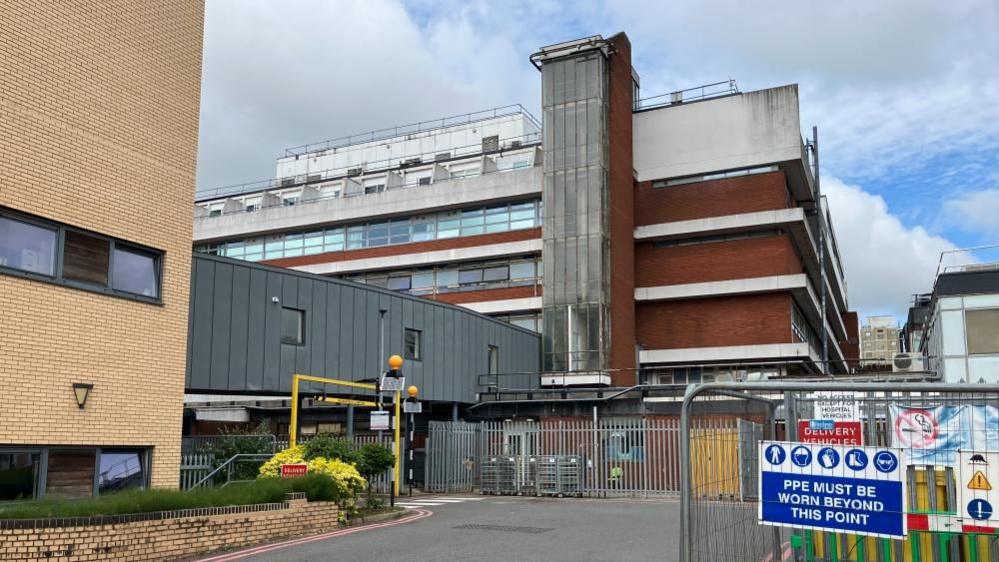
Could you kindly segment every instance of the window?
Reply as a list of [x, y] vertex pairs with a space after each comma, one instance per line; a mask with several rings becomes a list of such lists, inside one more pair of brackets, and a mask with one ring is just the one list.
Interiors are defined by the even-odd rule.
[[57, 241], [57, 231], [14, 219], [0, 216], [0, 266], [53, 277], [55, 269], [55, 257]]
[[411, 277], [407, 275], [408, 276], [396, 276], [388, 278], [387, 288], [391, 290], [400, 291], [408, 291], [411, 287]]
[[417, 360], [422, 360], [422, 332], [414, 329], [406, 328], [404, 335], [404, 356], [406, 359]]
[[98, 491], [99, 495], [116, 492], [129, 489], [140, 488], [145, 485], [146, 477], [144, 458], [144, 451], [136, 450], [101, 449], [99, 454]]
[[982, 354], [999, 353], [999, 309], [965, 310], [967, 348], [968, 354]]
[[[160, 301], [160, 271], [162, 253], [152, 249], [144, 249], [133, 244], [96, 234], [87, 233], [65, 225], [0, 209], [0, 272], [44, 275], [51, 282], [93, 291], [120, 295], [143, 300]], [[228, 255], [228, 245], [204, 245], [199, 250], [211, 254]], [[242, 255], [243, 243], [233, 243], [232, 254]]]
[[488, 374], [499, 374], [499, 349], [497, 346], [489, 345], [487, 354], [488, 364]]
[[481, 283], [483, 279], [483, 269], [472, 269], [470, 270], [463, 270], [459, 272], [458, 279], [459, 284], [464, 285]]
[[28, 500], [37, 497], [39, 486], [40, 452], [29, 450], [22, 451], [18, 450], [0, 450], [0, 501]]
[[112, 289], [154, 298], [158, 297], [158, 275], [155, 256], [147, 253], [132, 250], [116, 245], [114, 252], [112, 278]]
[[501, 266], [489, 267], [483, 271], [483, 282], [492, 282], [505, 281], [509, 279], [509, 268], [506, 264]]
[[291, 308], [282, 308], [282, 320], [281, 343], [300, 346], [304, 345], [304, 319], [305, 311]]

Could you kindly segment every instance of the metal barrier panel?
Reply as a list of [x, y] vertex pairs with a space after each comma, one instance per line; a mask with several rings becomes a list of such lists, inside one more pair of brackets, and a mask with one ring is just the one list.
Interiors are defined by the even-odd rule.
[[476, 484], [478, 437], [478, 423], [430, 421], [426, 441], [426, 457], [424, 473], [424, 491], [440, 493], [453, 492], [471, 492]]
[[[958, 451], [999, 451], [999, 385], [926, 383], [830, 382], [779, 382], [763, 383], [714, 383], [690, 387], [684, 400], [681, 417], [681, 524], [680, 559], [685, 562], [794, 560], [804, 562], [975, 562], [999, 559], [999, 522], [982, 515], [970, 526], [959, 501], [963, 489], [971, 486], [956, 476]], [[799, 528], [768, 526], [759, 524], [759, 442], [766, 440], [797, 442], [803, 439], [847, 439], [844, 445], [857, 446], [855, 439], [861, 438], [864, 446], [901, 448], [901, 478], [905, 481], [904, 516], [909, 529], [905, 540]], [[840, 418], [860, 421], [858, 434], [853, 423], [829, 429], [829, 423], [811, 424], [806, 420], [833, 419], [838, 408]]]
[[[427, 492], [468, 491], [477, 483], [485, 493], [512, 493], [530, 495], [583, 495], [593, 497], [627, 496], [634, 497], [676, 497], [680, 489], [680, 454], [679, 421], [676, 417], [656, 416], [652, 417], [562, 418], [543, 418], [539, 421], [431, 422], [427, 450]], [[498, 467], [513, 465], [510, 482], [492, 482], [498, 473], [505, 475], [510, 471]], [[734, 434], [739, 431], [733, 420], [726, 427]], [[553, 467], [544, 466], [546, 459], [550, 459]], [[730, 453], [731, 461], [736, 463], [734, 453]], [[470, 444], [468, 435], [474, 436]]]

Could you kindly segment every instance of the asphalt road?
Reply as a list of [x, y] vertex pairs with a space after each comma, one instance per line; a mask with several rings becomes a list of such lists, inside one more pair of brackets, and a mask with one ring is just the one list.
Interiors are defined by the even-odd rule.
[[533, 498], [480, 496], [459, 502], [460, 496], [441, 496], [450, 500], [442, 505], [429, 505], [433, 500], [421, 497], [423, 506], [413, 506], [413, 514], [431, 510], [432, 515], [419, 520], [391, 527], [377, 528], [281, 548], [244, 557], [234, 552], [227, 560], [298, 562], [313, 561], [437, 560], [458, 561], [616, 561], [676, 561], [680, 505], [675, 501], [659, 501]]

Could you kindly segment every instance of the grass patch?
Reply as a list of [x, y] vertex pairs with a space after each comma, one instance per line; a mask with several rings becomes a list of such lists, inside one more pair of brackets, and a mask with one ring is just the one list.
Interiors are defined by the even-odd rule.
[[285, 494], [291, 492], [304, 492], [310, 501], [340, 501], [344, 499], [340, 488], [327, 475], [313, 474], [299, 478], [285, 479], [266, 478], [250, 482], [233, 484], [222, 488], [207, 488], [185, 491], [153, 489], [125, 491], [95, 498], [73, 500], [47, 499], [32, 502], [0, 505], [0, 519], [26, 519], [64, 517], [82, 517], [144, 513], [212, 507], [234, 506], [282, 502]]

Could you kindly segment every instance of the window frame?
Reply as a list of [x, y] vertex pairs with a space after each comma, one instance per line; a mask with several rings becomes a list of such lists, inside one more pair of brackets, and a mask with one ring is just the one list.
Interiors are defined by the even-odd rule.
[[[159, 305], [163, 305], [163, 271], [166, 255], [165, 251], [133, 242], [120, 239], [89, 230], [46, 219], [5, 207], [0, 207], [0, 217], [55, 231], [56, 235], [54, 268], [51, 276], [7, 266], [0, 266], [0, 274], [9, 275], [130, 300]], [[109, 254], [107, 272], [107, 281], [105, 285], [69, 279], [64, 276], [65, 239], [67, 231], [108, 242]], [[114, 258], [115, 250], [119, 245], [122, 249], [135, 253], [146, 254], [153, 258], [156, 293], [156, 297], [147, 296], [113, 287]]]
[[[487, 344], [487, 374], [499, 374], [500, 368], [499, 346], [491, 344]], [[495, 362], [495, 371], [493, 368]]]
[[[291, 345], [303, 348], [306, 344], [306, 311], [298, 308], [282, 306], [281, 311], [282, 316], [281, 320], [280, 343], [283, 345]], [[285, 334], [284, 329], [284, 316], [286, 311], [292, 311], [298, 313], [299, 323], [299, 334], [297, 338], [293, 339]]]
[[[422, 330], [408, 327], [404, 328], [403, 341], [403, 350], [404, 358], [408, 360], [418, 361], [422, 361]], [[415, 334], [415, 344], [412, 354], [411, 352], [408, 340], [409, 334]]]

